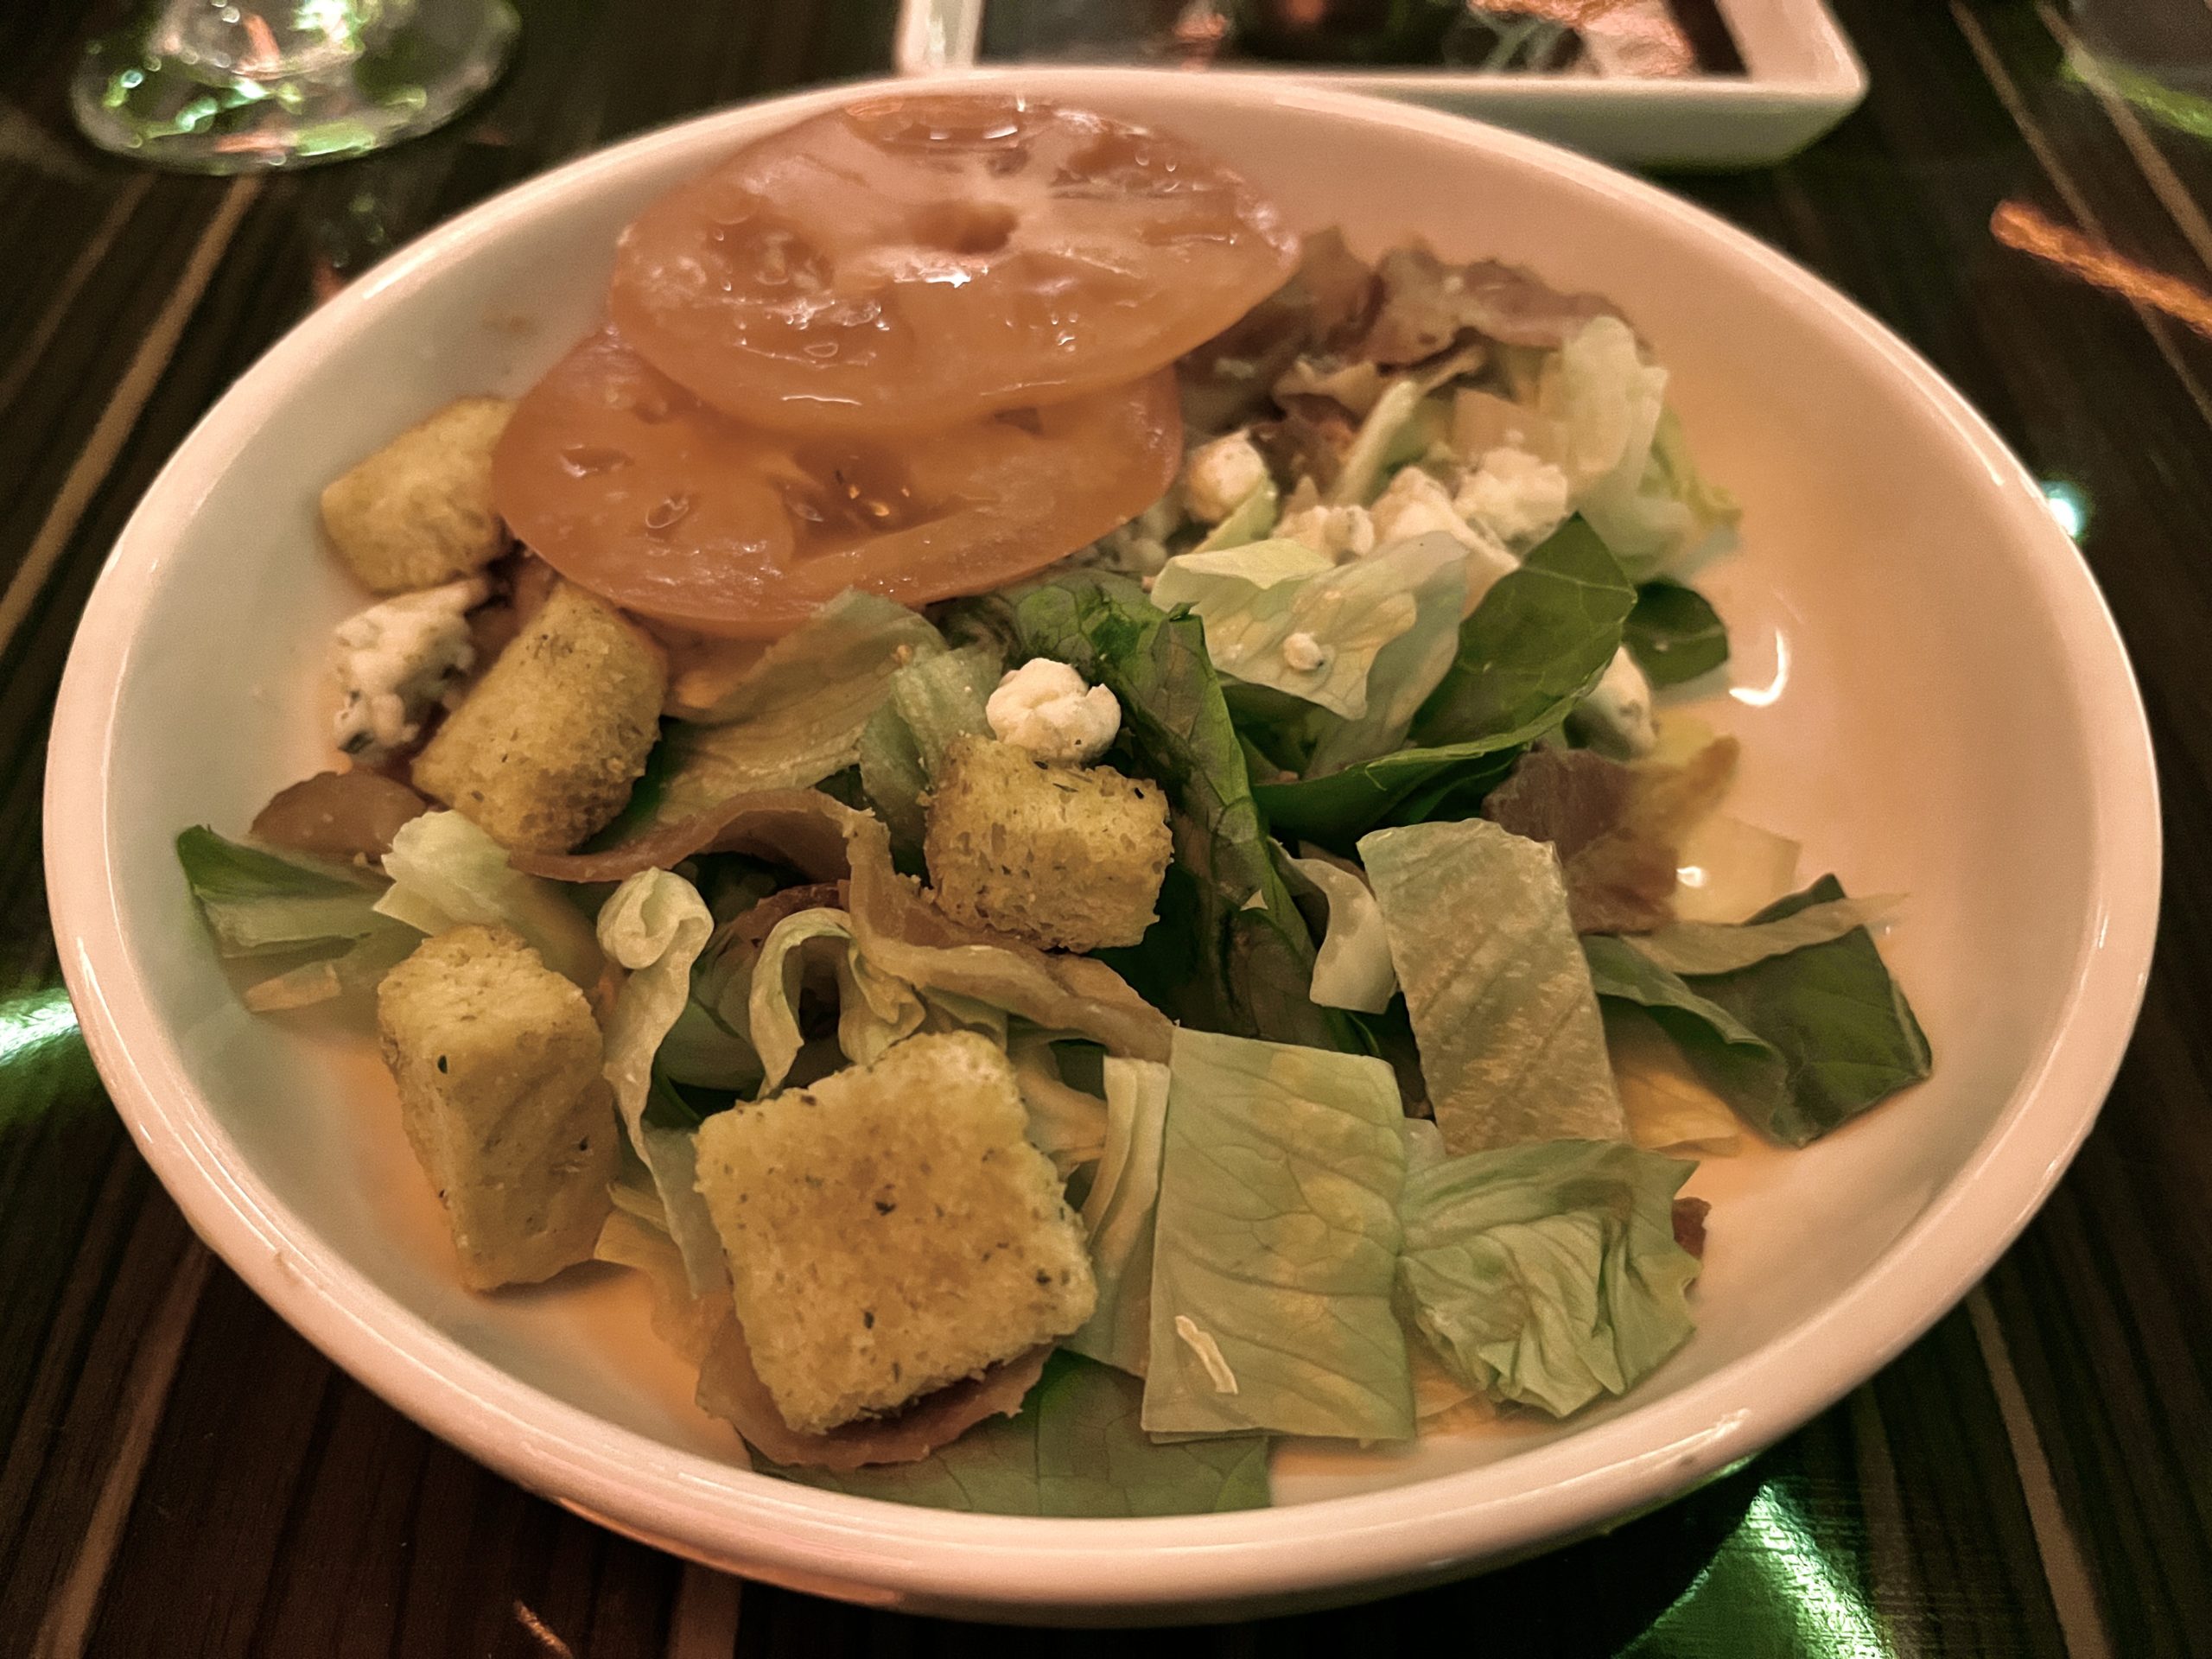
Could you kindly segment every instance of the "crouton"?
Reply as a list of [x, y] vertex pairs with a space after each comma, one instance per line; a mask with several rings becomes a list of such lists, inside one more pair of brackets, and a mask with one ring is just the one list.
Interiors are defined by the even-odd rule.
[[1110, 770], [1039, 762], [1020, 747], [966, 736], [953, 743], [928, 801], [925, 851], [938, 907], [958, 920], [1027, 938], [1049, 947], [1078, 951], [1137, 943], [1155, 918], [1154, 907], [1173, 851], [1165, 797], [1158, 786]]
[[601, 1072], [601, 1038], [584, 995], [508, 929], [467, 925], [429, 939], [383, 979], [378, 993], [378, 1026], [385, 1062], [398, 1084], [405, 1133], [447, 1212], [465, 1284], [474, 1290], [543, 1281], [571, 1264], [589, 1260], [608, 1210], [619, 1148], [611, 1090]]
[[658, 717], [666, 687], [665, 661], [657, 645], [608, 607], [582, 589], [562, 583], [442, 726], [412, 765], [415, 787], [455, 809], [509, 849], [555, 853], [568, 851], [611, 821], [624, 805], [658, 734]]
[[1065, 1205], [1053, 1166], [1025, 1139], [1026, 1114], [1005, 1052], [977, 1033], [914, 1036], [873, 1064], [708, 1118], [698, 1133], [698, 1184], [727, 1250], [737, 1311], [754, 1367], [790, 1428], [811, 1434], [886, 1411], [1076, 1329], [1090, 1315], [1096, 1295], [1081, 1223]]
[[326, 487], [321, 498], [321, 520], [329, 542], [354, 574], [374, 593], [390, 594], [437, 586], [474, 572], [504, 552], [508, 537], [492, 503], [492, 453], [515, 406], [511, 401], [489, 396], [458, 399], [404, 432]]

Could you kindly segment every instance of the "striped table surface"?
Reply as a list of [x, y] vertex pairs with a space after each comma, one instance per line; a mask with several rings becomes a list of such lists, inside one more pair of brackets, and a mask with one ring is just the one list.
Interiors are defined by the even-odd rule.
[[[1886, 1371], [1777, 1448], [1700, 1492], [1612, 1535], [1469, 1583], [1351, 1611], [1173, 1635], [1192, 1649], [1282, 1656], [1434, 1643], [1496, 1655], [2152, 1655], [2212, 1650], [2212, 1151], [2202, 1033], [2212, 1027], [2212, 8], [2191, 0], [1845, 0], [1836, 7], [1872, 71], [1868, 104], [1827, 141], [1777, 169], [1666, 181], [1792, 254], [1872, 308], [1965, 390], [2072, 513], [2141, 672], [2168, 796], [2168, 916], [2140, 1028], [2100, 1125], [2050, 1206], [1982, 1287]], [[38, 804], [48, 721], [73, 627], [106, 549], [162, 461], [220, 391], [298, 316], [393, 245], [495, 189], [631, 131], [734, 99], [887, 65], [893, 0], [524, 0], [525, 50], [490, 100], [444, 134], [361, 162], [264, 181], [160, 177], [94, 156], [72, 133], [63, 93], [87, 25], [76, 7], [0, 5], [0, 1654], [155, 1656], [919, 1654], [961, 1650], [976, 1628], [861, 1611], [687, 1567], [525, 1494], [397, 1416], [294, 1335], [198, 1244], [132, 1149], [77, 1039], [44, 909]], [[1036, 1634], [1046, 1651], [1099, 1650], [1116, 1637]]]

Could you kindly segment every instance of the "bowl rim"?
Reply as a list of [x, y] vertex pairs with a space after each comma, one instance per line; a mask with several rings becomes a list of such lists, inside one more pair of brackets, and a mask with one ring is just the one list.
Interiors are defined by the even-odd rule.
[[149, 487], [106, 561], [71, 647], [52, 726], [44, 815], [46, 871], [65, 978], [93, 1058], [139, 1147], [199, 1236], [296, 1330], [396, 1408], [510, 1478], [616, 1529], [728, 1569], [828, 1592], [1019, 1614], [1075, 1605], [1130, 1614], [1430, 1577], [1540, 1544], [1662, 1501], [1783, 1436], [1884, 1365], [1969, 1291], [2035, 1213], [2079, 1147], [2116, 1072], [2144, 993], [2158, 914], [2161, 841], [2157, 781], [2144, 707], [2112, 615], [2084, 560], [2050, 517], [2031, 477], [1980, 416], [1921, 357], [1856, 304], [1777, 251], [1686, 200], [1552, 144], [1454, 116], [1268, 77], [1124, 69], [1013, 67], [933, 79], [927, 90], [1001, 84], [1071, 99], [1179, 84], [1192, 98], [1384, 127], [1516, 162], [1700, 238], [1887, 369], [2002, 487], [2021, 572], [2058, 627], [2073, 699], [2091, 742], [2092, 889], [2063, 1009], [1998, 1123], [1923, 1211], [1847, 1289], [1767, 1344], [1688, 1387], [1562, 1440], [1478, 1468], [1375, 1491], [1230, 1515], [1112, 1520], [989, 1516], [911, 1507], [791, 1484], [618, 1427], [522, 1382], [408, 1312], [344, 1260], [244, 1165], [156, 1014], [111, 868], [111, 743], [141, 620], [171, 535], [279, 401], [359, 319], [416, 294], [467, 246], [665, 151], [699, 149], [861, 96], [918, 91], [897, 78], [846, 84], [697, 116], [652, 130], [519, 183], [411, 242], [285, 334], [205, 415]]

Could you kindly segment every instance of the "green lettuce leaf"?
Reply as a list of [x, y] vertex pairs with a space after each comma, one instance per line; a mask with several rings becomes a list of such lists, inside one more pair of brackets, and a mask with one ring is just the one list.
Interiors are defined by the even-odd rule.
[[922, 800], [952, 740], [962, 735], [989, 735], [986, 705], [1002, 673], [1003, 658], [986, 645], [970, 645], [918, 658], [891, 675], [887, 700], [870, 719], [859, 741], [858, 758], [864, 791], [902, 845], [919, 847], [926, 828]]
[[1454, 1376], [1493, 1400], [1532, 1406], [1563, 1418], [1604, 1394], [1623, 1394], [1680, 1348], [1694, 1327], [1685, 1296], [1699, 1262], [1675, 1242], [1671, 1221], [1674, 1195], [1695, 1166], [1612, 1141], [1558, 1141], [1463, 1155], [1409, 1171], [1401, 1206], [1406, 1236], [1397, 1275], [1402, 1307]]
[[1260, 785], [1254, 794], [1278, 834], [1343, 851], [1371, 827], [1467, 815], [1508, 772], [1525, 745], [1557, 729], [1611, 664], [1635, 594], [1610, 555], [1586, 524], [1572, 520], [1529, 554], [1522, 569], [1497, 581], [1459, 628], [1456, 658], [1411, 722], [1412, 745], [1331, 772], [1319, 768], [1328, 750], [1319, 747], [1311, 776]]
[[1245, 498], [1199, 542], [1194, 552], [1211, 553], [1263, 540], [1273, 531], [1278, 514], [1279, 493], [1272, 480], [1267, 480]]
[[226, 839], [204, 826], [182, 830], [175, 842], [179, 862], [223, 957], [242, 957], [341, 947], [379, 931], [387, 925], [375, 906], [388, 884], [369, 871], [333, 863], [282, 856]]
[[1880, 895], [1866, 899], [1844, 899], [1810, 905], [1779, 919], [1761, 924], [1675, 923], [1628, 938], [1629, 944], [1659, 965], [1683, 976], [1732, 973], [1771, 957], [1834, 940], [1886, 918], [1903, 902], [1899, 895]]
[[830, 602], [798, 629], [771, 645], [750, 672], [710, 709], [668, 727], [664, 741], [668, 763], [656, 816], [661, 821], [690, 816], [741, 792], [813, 785], [854, 764], [861, 754], [861, 734], [885, 701], [893, 674], [915, 658], [944, 651], [938, 630], [914, 612], [879, 596], [849, 591]]
[[1056, 1033], [1032, 1027], [1020, 1032], [1006, 1046], [1027, 1116], [1027, 1140], [1049, 1157], [1064, 1179], [1078, 1166], [1101, 1159], [1107, 1147], [1109, 1109], [1108, 1102], [1066, 1079], [1055, 1049]]
[[1100, 1517], [1200, 1514], [1268, 1506], [1267, 1438], [1245, 1434], [1173, 1444], [1155, 1443], [1139, 1426], [1142, 1387], [1135, 1378], [1063, 1351], [1054, 1355], [1017, 1416], [987, 1421], [919, 1462], [842, 1472], [763, 1465], [772, 1473], [817, 1488], [936, 1508], [1007, 1515]]
[[1098, 1297], [1092, 1317], [1061, 1345], [1129, 1374], [1142, 1376], [1147, 1369], [1154, 1231], [1171, 1077], [1166, 1065], [1109, 1057], [1103, 1063], [1108, 1116], [1103, 1156], [1082, 1207]]
[[1669, 687], [1694, 679], [1719, 667], [1728, 660], [1729, 648], [1726, 627], [1710, 603], [1692, 588], [1669, 580], [1643, 583], [1625, 625], [1624, 640], [1637, 664], [1654, 688]]
[[1311, 777], [1327, 774], [1392, 753], [1402, 747], [1417, 714], [1454, 663], [1467, 594], [1467, 564], [1465, 551], [1448, 534], [1433, 532], [1408, 539], [1376, 556], [1406, 563], [1416, 612], [1413, 626], [1378, 651], [1367, 677], [1367, 711], [1354, 720], [1320, 715], [1313, 723], [1310, 748], [1300, 771]]
[[1419, 712], [1412, 734], [1424, 745], [1458, 743], [1541, 725], [1581, 702], [1603, 676], [1618, 648], [1636, 595], [1616, 560], [1586, 521], [1571, 518], [1529, 555], [1521, 569], [1498, 580], [1462, 626], [1457, 661]]
[[656, 1065], [675, 1083], [751, 1096], [757, 1091], [765, 1071], [750, 1036], [750, 985], [757, 947], [726, 922], [715, 931], [692, 966], [690, 997], [660, 1045]]
[[1131, 772], [1158, 780], [1169, 797], [1175, 854], [1157, 909], [1160, 918], [1136, 948], [1099, 953], [1151, 1002], [1189, 1024], [1277, 1040], [1343, 1049], [1357, 1041], [1341, 1016], [1308, 1000], [1314, 944], [1281, 876], [1251, 785], [1245, 755], [1206, 650], [1204, 623], [1195, 616], [1163, 614], [1135, 583], [1102, 573], [1083, 571], [1033, 589], [1019, 600], [1014, 614], [1025, 654], [1059, 659], [1113, 691], [1124, 713], [1116, 752], [1128, 758]]
[[[1217, 671], [1232, 680], [1268, 687], [1319, 706], [1346, 720], [1360, 720], [1369, 713], [1370, 673], [1380, 652], [1414, 627], [1419, 613], [1415, 591], [1440, 569], [1461, 569], [1465, 553], [1446, 536], [1411, 539], [1343, 566], [1294, 541], [1268, 540], [1224, 551], [1187, 554], [1169, 560], [1154, 582], [1151, 599], [1163, 610], [1186, 605], [1205, 620], [1207, 648]], [[1286, 644], [1300, 634], [1321, 654], [1318, 666], [1297, 667], [1286, 654]]]
[[1184, 1029], [1175, 1034], [1157, 1217], [1143, 1426], [1149, 1433], [1204, 1433], [1259, 1430], [1371, 1440], [1408, 1438], [1414, 1422], [1407, 1348], [1389, 1306], [1401, 1231], [1395, 1211], [1405, 1166], [1398, 1089], [1383, 1061]]
[[569, 888], [512, 868], [505, 850], [458, 811], [431, 811], [417, 817], [399, 829], [383, 861], [392, 885], [377, 902], [378, 912], [433, 935], [465, 924], [509, 926], [537, 950], [547, 966], [588, 990], [597, 984], [602, 957], [591, 924], [570, 899]]
[[1358, 848], [1376, 897], [1417, 1042], [1433, 1115], [1450, 1150], [1459, 1154], [1535, 1141], [1624, 1138], [1627, 1128], [1614, 1085], [1589, 969], [1575, 938], [1558, 861], [1549, 849], [1480, 819], [1402, 827], [1370, 833]]
[[1384, 472], [1417, 416], [1427, 388], [1421, 378], [1411, 375], [1391, 381], [1366, 416], [1344, 454], [1327, 499], [1334, 505], [1363, 505], [1371, 501], [1382, 486]]
[[[1730, 973], [1691, 976], [1675, 975], [1623, 940], [1591, 936], [1584, 943], [1599, 995], [1649, 1007], [1701, 1077], [1744, 1117], [1771, 1139], [1796, 1147], [1808, 1144], [1930, 1072], [1932, 1052], [1903, 992], [1889, 973], [1870, 934], [1861, 926], [1836, 938], [1766, 958]], [[1758, 913], [1750, 925], [1765, 925], [1846, 897], [1833, 875]]]
[[690, 1000], [691, 968], [715, 929], [709, 908], [689, 882], [671, 873], [657, 869], [640, 872], [625, 880], [601, 909], [596, 929], [600, 949], [628, 973], [603, 1022], [604, 1069], [633, 1147], [650, 1172], [694, 1296], [727, 1288], [728, 1272], [718, 1234], [696, 1187], [695, 1122], [658, 1122], [648, 1109], [656, 1093], [654, 1060], [662, 1042]]
[[779, 920], [761, 944], [751, 976], [748, 1007], [751, 1038], [766, 1071], [760, 1092], [763, 1099], [780, 1087], [804, 1045], [798, 1006], [811, 944], [825, 941], [838, 997], [838, 1045], [847, 1061], [870, 1065], [890, 1046], [921, 1028], [928, 1011], [911, 982], [870, 963], [861, 950], [851, 916], [843, 910], [824, 906], [797, 912]]

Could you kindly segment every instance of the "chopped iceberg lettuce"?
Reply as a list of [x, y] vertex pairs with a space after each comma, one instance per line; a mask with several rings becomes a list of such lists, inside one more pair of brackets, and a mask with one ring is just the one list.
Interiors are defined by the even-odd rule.
[[1675, 1241], [1673, 1196], [1695, 1167], [1613, 1141], [1542, 1142], [1459, 1156], [1409, 1172], [1401, 1207], [1405, 1232], [1398, 1276], [1402, 1306], [1453, 1376], [1494, 1401], [1529, 1405], [1563, 1418], [1605, 1394], [1621, 1394], [1653, 1370], [1686, 1342], [1694, 1326], [1686, 1296], [1700, 1262]]
[[277, 855], [226, 839], [203, 826], [182, 830], [175, 842], [179, 862], [223, 957], [243, 957], [340, 946], [376, 933], [385, 925], [376, 906], [388, 884], [366, 869]]
[[1389, 1306], [1400, 1236], [1396, 1209], [1405, 1165], [1399, 1095], [1389, 1065], [1376, 1059], [1181, 1029], [1175, 1034], [1152, 1277], [1148, 1362], [1141, 1422], [1149, 1433], [1205, 1433], [1258, 1430], [1371, 1440], [1408, 1438], [1414, 1426], [1407, 1346]]
[[1407, 826], [1370, 833], [1358, 849], [1380, 906], [1418, 1046], [1432, 1109], [1449, 1149], [1458, 1154], [1545, 1140], [1625, 1138], [1626, 1125], [1614, 1084], [1589, 969], [1577, 944], [1559, 864], [1550, 849], [1478, 819]]
[[1446, 569], [1459, 571], [1465, 554], [1449, 537], [1417, 537], [1342, 566], [1295, 542], [1269, 540], [1219, 552], [1187, 554], [1170, 560], [1154, 581], [1151, 599], [1166, 611], [1185, 604], [1205, 620], [1206, 646], [1216, 670], [1229, 679], [1269, 687], [1355, 721], [1370, 714], [1371, 675], [1381, 652], [1414, 629], [1420, 616], [1419, 592]]
[[1062, 1345], [1124, 1371], [1141, 1376], [1147, 1369], [1155, 1221], [1170, 1086], [1170, 1067], [1159, 1063], [1107, 1057], [1103, 1070], [1107, 1109], [1103, 1151], [1081, 1211], [1088, 1232], [1098, 1298], [1091, 1318]]
[[746, 791], [810, 786], [851, 766], [860, 758], [861, 733], [885, 701], [892, 676], [917, 658], [937, 655], [945, 648], [935, 627], [908, 608], [875, 595], [848, 591], [825, 606], [800, 627], [771, 645], [745, 677], [707, 709], [667, 728], [662, 791], [654, 813], [659, 822], [683, 817]]
[[728, 1271], [718, 1234], [696, 1189], [696, 1139], [689, 1122], [654, 1121], [655, 1056], [690, 999], [691, 968], [715, 929], [712, 916], [691, 884], [672, 873], [654, 868], [626, 879], [601, 908], [597, 923], [597, 942], [607, 957], [629, 972], [603, 1021], [604, 1068], [633, 1148], [650, 1172], [693, 1294], [701, 1297], [728, 1287]]
[[513, 869], [505, 849], [463, 815], [454, 811], [431, 811], [414, 818], [397, 831], [383, 862], [393, 885], [376, 903], [378, 912], [432, 935], [467, 923], [509, 926], [537, 950], [547, 966], [588, 990], [597, 983], [602, 957], [591, 925], [561, 884]]
[[1382, 1014], [1399, 988], [1387, 933], [1375, 895], [1359, 869], [1311, 849], [1308, 855], [1288, 858], [1293, 869], [1318, 892], [1327, 908], [1327, 926], [1315, 961], [1309, 994], [1317, 1004], [1369, 1014]]

